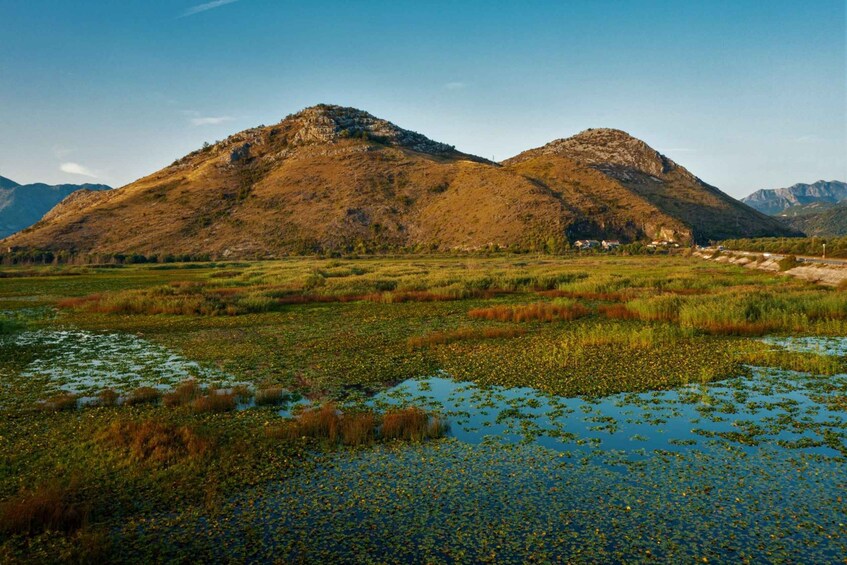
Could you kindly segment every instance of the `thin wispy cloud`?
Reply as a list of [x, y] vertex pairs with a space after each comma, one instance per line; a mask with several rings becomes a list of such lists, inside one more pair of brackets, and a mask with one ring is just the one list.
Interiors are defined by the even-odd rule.
[[94, 178], [98, 178], [98, 175], [94, 173], [91, 169], [77, 163], [71, 162], [65, 162], [60, 165], [60, 170], [66, 173]]
[[449, 90], [460, 90], [465, 88], [466, 87], [466, 83], [458, 81], [454, 81], [456, 82], [449, 82], [444, 85], [444, 89]]
[[211, 116], [207, 117], [200, 117], [192, 118], [191, 121], [192, 125], [197, 126], [214, 125], [218, 125], [227, 122], [231, 121], [235, 118], [228, 116]]
[[805, 135], [798, 137], [793, 140], [797, 143], [811, 143], [816, 142], [820, 139], [817, 135], [811, 134], [813, 135]]
[[56, 158], [61, 160], [65, 158], [74, 152], [74, 150], [66, 147], [60, 146], [54, 146], [53, 151]]
[[193, 6], [185, 10], [179, 17], [182, 18], [191, 16], [210, 10], [239, 1], [237, 0], [213, 0], [213, 1]]

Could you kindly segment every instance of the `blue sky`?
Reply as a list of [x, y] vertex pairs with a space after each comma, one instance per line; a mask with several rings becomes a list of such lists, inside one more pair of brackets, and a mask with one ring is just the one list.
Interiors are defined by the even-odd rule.
[[157, 170], [203, 144], [255, 125], [273, 123], [304, 107], [323, 102], [355, 106], [464, 151], [499, 160], [590, 127], [617, 127], [640, 137], [705, 180], [740, 198], [756, 189], [824, 179], [847, 180], [847, 88], [844, 1], [531, 1], [394, 1], [130, 0], [102, 2], [66, 0], [0, 0], [0, 174], [21, 182], [103, 182], [118, 186]]

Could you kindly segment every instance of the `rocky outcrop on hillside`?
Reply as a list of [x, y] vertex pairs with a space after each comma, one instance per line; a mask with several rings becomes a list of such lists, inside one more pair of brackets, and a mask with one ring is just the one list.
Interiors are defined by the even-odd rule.
[[526, 151], [504, 162], [507, 163], [519, 162], [540, 155], [564, 155], [579, 162], [593, 166], [601, 170], [613, 171], [620, 168], [636, 171], [657, 177], [677, 168], [675, 163], [642, 141], [621, 130], [608, 128], [592, 128], [584, 131], [569, 138], [556, 140], [536, 149]]
[[330, 105], [319, 105], [305, 109], [283, 120], [295, 124], [294, 132], [290, 142], [294, 145], [332, 143], [340, 140], [359, 137], [396, 145], [418, 152], [436, 155], [451, 155], [457, 152], [453, 146], [434, 141], [421, 134], [401, 128], [386, 120], [377, 118], [367, 112], [353, 108]]
[[[664, 234], [669, 234], [671, 240], [703, 242], [730, 238], [730, 234], [745, 233], [745, 237], [757, 237], [777, 234], [786, 236], [801, 235], [797, 231], [746, 206], [705, 182], [640, 140], [621, 130], [606, 128], [586, 130], [570, 138], [556, 140], [538, 148], [526, 151], [503, 162], [506, 166], [526, 168], [531, 165], [544, 163], [549, 167], [553, 162], [567, 160], [602, 173], [604, 177], [614, 179], [628, 190], [629, 194], [611, 196], [616, 202], [625, 203], [629, 215], [639, 217], [642, 225], [652, 238], [665, 239]], [[551, 182], [559, 184], [562, 176]], [[596, 189], [591, 196], [599, 195]]]

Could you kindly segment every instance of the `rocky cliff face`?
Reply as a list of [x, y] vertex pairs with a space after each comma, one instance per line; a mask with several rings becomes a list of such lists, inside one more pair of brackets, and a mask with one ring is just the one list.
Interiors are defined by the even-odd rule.
[[771, 215], [779, 215], [788, 208], [816, 203], [822, 203], [835, 204], [847, 200], [847, 183], [839, 181], [825, 181], [821, 180], [811, 184], [799, 183], [787, 188], [771, 189], [763, 189], [755, 192], [741, 201], [764, 213]]

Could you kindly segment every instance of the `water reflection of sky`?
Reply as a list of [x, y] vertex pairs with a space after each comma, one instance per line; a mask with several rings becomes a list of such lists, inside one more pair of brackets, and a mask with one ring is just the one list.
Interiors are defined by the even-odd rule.
[[[845, 414], [818, 402], [823, 397], [834, 396], [845, 389], [846, 375], [825, 378], [830, 384], [821, 388], [823, 382], [801, 374], [756, 368], [752, 378], [739, 378], [706, 385], [691, 385], [668, 391], [620, 394], [597, 399], [570, 398], [547, 396], [529, 388], [478, 387], [471, 383], [460, 383], [444, 377], [409, 380], [376, 396], [371, 403], [380, 407], [411, 404], [430, 408], [444, 414], [451, 423], [451, 435], [464, 442], [476, 444], [493, 439], [508, 443], [531, 442], [559, 451], [574, 452], [595, 450], [628, 452], [637, 457], [640, 450], [679, 452], [695, 447], [702, 450], [710, 449], [715, 441], [730, 438], [744, 449], [754, 449], [754, 442], [795, 442], [806, 439], [807, 448], [826, 455], [838, 455], [834, 448], [819, 446], [822, 430], [845, 430]], [[837, 381], [841, 387], [830, 386]]]

